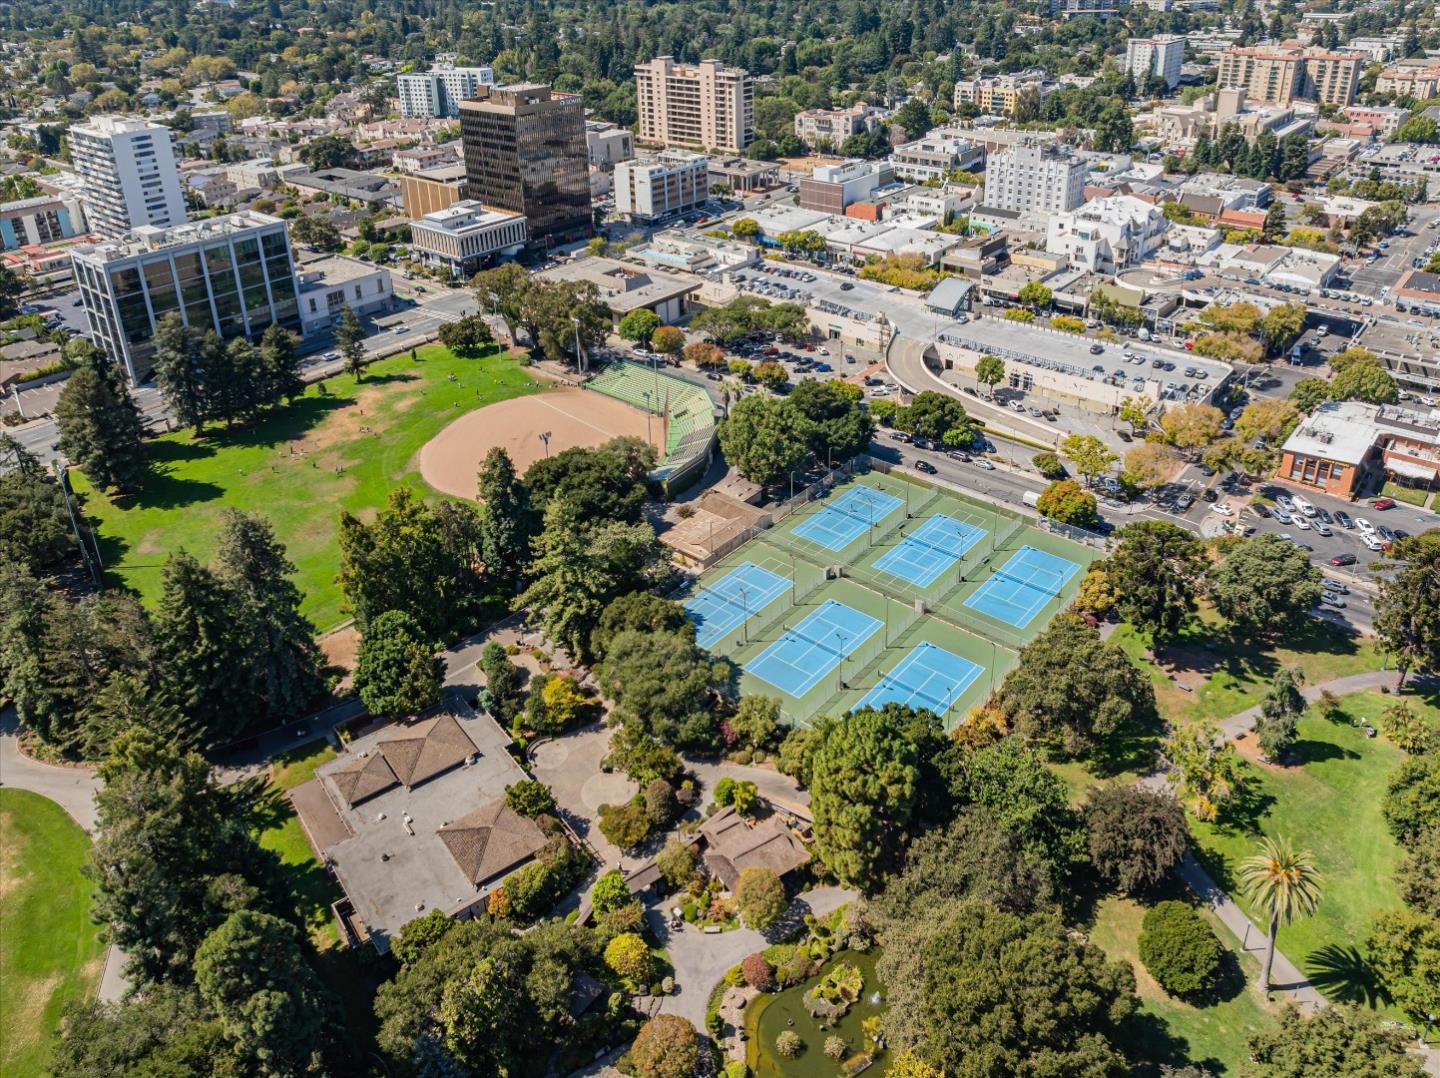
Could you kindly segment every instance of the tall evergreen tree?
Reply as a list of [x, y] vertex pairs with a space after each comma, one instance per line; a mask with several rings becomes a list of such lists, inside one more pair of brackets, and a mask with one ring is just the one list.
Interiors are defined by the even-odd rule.
[[71, 547], [73, 534], [63, 494], [52, 476], [48, 475], [37, 459], [9, 435], [0, 434], [0, 562], [24, 566], [30, 571], [37, 572], [62, 558]]
[[335, 331], [335, 337], [345, 363], [345, 369], [359, 381], [363, 375], [364, 348], [363, 343], [365, 335], [363, 327], [352, 309], [347, 304], [343, 309], [340, 322]]
[[527, 558], [529, 537], [531, 530], [531, 511], [527, 488], [517, 475], [510, 457], [504, 448], [495, 447], [488, 452], [481, 466], [478, 477], [478, 496], [484, 507], [481, 523], [481, 555], [488, 572], [496, 578], [514, 583], [520, 576], [522, 564]]
[[219, 335], [207, 330], [200, 339], [198, 348], [205, 387], [205, 412], [207, 419], [224, 421], [228, 426], [245, 413], [248, 388], [244, 372], [239, 368], [247, 359], [245, 349], [253, 350], [243, 338], [237, 338], [228, 346]]
[[47, 676], [45, 642], [48, 608], [51, 599], [42, 585], [20, 563], [0, 564], [0, 693], [11, 698], [21, 722], [48, 742], [60, 733], [66, 718], [54, 687]]
[[171, 312], [157, 321], [154, 337], [155, 347], [154, 374], [177, 419], [182, 426], [193, 426], [199, 433], [206, 418], [206, 401], [204, 373], [197, 336], [184, 323], [178, 312]]
[[154, 619], [165, 686], [198, 727], [204, 745], [223, 744], [238, 734], [245, 723], [246, 666], [241, 649], [245, 636], [238, 631], [227, 591], [215, 574], [182, 549], [170, 557], [165, 566], [163, 593]]
[[295, 569], [268, 521], [259, 516], [230, 510], [223, 515], [217, 549], [217, 576], [229, 595], [237, 648], [232, 661], [245, 670], [245, 691], [256, 703], [256, 719], [279, 720], [300, 716], [322, 691], [321, 654], [315, 642], [315, 626], [299, 612], [301, 594], [290, 578]]
[[119, 368], [98, 349], [92, 349], [86, 363], [72, 374], [61, 393], [55, 409], [61, 450], [70, 461], [83, 470], [94, 486], [104, 489], [132, 490], [140, 484], [146, 468], [142, 444], [143, 424], [139, 410], [129, 392]]
[[293, 335], [278, 323], [272, 323], [265, 331], [261, 339], [260, 352], [264, 402], [272, 405], [298, 396], [304, 390]]

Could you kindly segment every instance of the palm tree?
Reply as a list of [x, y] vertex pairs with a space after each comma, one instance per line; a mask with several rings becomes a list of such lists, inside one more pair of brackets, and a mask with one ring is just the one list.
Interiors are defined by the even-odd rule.
[[1238, 877], [1246, 898], [1268, 914], [1267, 949], [1260, 980], [1262, 989], [1268, 997], [1278, 927], [1291, 921], [1297, 915], [1312, 915], [1319, 901], [1321, 877], [1315, 866], [1311, 851], [1296, 851], [1289, 840], [1264, 837], [1261, 841], [1257, 852], [1239, 863]]
[[724, 408], [726, 418], [729, 417], [731, 403], [740, 399], [742, 387], [742, 383], [733, 377], [724, 379], [721, 385], [722, 404]]

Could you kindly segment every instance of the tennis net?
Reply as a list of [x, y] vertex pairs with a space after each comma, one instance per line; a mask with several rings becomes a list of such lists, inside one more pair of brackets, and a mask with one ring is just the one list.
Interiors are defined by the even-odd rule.
[[991, 576], [1009, 581], [1018, 585], [1041, 593], [1053, 598], [1061, 594], [1064, 584], [1058, 581], [1052, 587], [1048, 588], [1032, 579], [1027, 579], [1016, 577], [997, 568]]
[[795, 627], [791, 627], [785, 630], [786, 634], [791, 635], [831, 654], [842, 660], [847, 657], [846, 653], [831, 645], [826, 644], [800, 631]]

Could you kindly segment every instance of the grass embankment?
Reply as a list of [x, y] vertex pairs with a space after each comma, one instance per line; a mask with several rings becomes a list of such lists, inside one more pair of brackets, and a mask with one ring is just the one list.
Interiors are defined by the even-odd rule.
[[419, 348], [417, 362], [405, 354], [371, 364], [362, 382], [343, 374], [308, 387], [303, 397], [250, 425], [229, 430], [214, 425], [198, 438], [189, 430], [163, 436], [148, 443], [152, 474], [137, 495], [118, 500], [92, 490], [80, 475], [75, 487], [84, 493], [85, 510], [98, 531], [102, 555], [112, 582], [134, 590], [149, 604], [160, 595], [165, 557], [182, 547], [204, 562], [212, 555], [221, 511], [230, 508], [261, 513], [270, 520], [296, 567], [295, 580], [303, 595], [302, 611], [323, 631], [342, 621], [337, 534], [340, 509], [366, 517], [383, 505], [391, 489], [402, 484], [432, 496], [415, 467], [415, 455], [425, 443], [461, 413], [542, 388], [511, 356], [494, 352], [479, 358], [461, 358], [440, 345]]
[[[1289, 838], [1299, 848], [1311, 851], [1322, 878], [1322, 898], [1315, 914], [1281, 928], [1278, 945], [1330, 997], [1376, 1004], [1364, 960], [1363, 943], [1375, 913], [1402, 906], [1393, 878], [1401, 852], [1386, 827], [1380, 806], [1388, 780], [1404, 755], [1382, 738], [1368, 739], [1359, 727], [1328, 720], [1312, 709], [1300, 719], [1296, 766], [1280, 768], [1245, 762], [1246, 789], [1235, 811], [1222, 824], [1191, 823], [1197, 856], [1216, 880], [1259, 926], [1266, 918], [1245, 900], [1234, 878], [1239, 862], [1252, 853], [1261, 835]], [[1378, 693], [1358, 693], [1341, 701], [1347, 716], [1371, 724], [1389, 701]], [[1436, 719], [1440, 712], [1411, 698], [1412, 705]]]
[[105, 948], [89, 915], [94, 885], [79, 873], [91, 843], [83, 830], [55, 802], [21, 789], [0, 788], [0, 1031], [0, 1074], [27, 1078], [46, 1073], [52, 1038], [66, 1003], [88, 999], [95, 990], [102, 972]]

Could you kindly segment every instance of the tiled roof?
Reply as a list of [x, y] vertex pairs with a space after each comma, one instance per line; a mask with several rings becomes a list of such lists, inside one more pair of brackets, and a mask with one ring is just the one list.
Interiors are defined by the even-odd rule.
[[330, 771], [328, 776], [346, 803], [351, 807], [396, 785], [397, 779], [385, 757], [378, 753], [372, 753], [339, 763]]
[[752, 825], [727, 806], [701, 825], [701, 832], [707, 839], [706, 863], [729, 889], [733, 890], [742, 871], [751, 867], [769, 868], [779, 877], [807, 862], [810, 856], [808, 850], [773, 816]]
[[509, 808], [501, 798], [487, 803], [461, 819], [442, 826], [437, 833], [460, 869], [477, 887], [531, 859], [546, 843], [545, 835], [534, 821], [521, 816]]
[[447, 712], [403, 728], [380, 742], [380, 750], [399, 781], [407, 787], [413, 787], [458, 765], [478, 750], [453, 716]]

